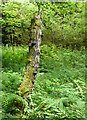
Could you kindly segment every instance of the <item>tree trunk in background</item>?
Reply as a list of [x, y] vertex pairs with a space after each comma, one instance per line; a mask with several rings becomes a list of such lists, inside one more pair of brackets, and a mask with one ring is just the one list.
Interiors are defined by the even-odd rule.
[[19, 89], [20, 94], [24, 97], [26, 98], [29, 94], [31, 91], [34, 84], [34, 80], [36, 79], [36, 74], [37, 76], [39, 66], [40, 58], [40, 45], [41, 41], [42, 27], [42, 15], [41, 13], [37, 15], [34, 15], [34, 17], [31, 21], [30, 32], [30, 39], [28, 43], [29, 43], [29, 50], [28, 59], [28, 63], [26, 67], [26, 69], [24, 75], [23, 81], [20, 86]]

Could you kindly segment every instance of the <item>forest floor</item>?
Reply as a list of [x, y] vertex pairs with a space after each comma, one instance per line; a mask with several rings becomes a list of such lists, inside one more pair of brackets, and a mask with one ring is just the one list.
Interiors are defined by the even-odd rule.
[[26, 46], [20, 47], [22, 46], [12, 48], [12, 47], [5, 46], [7, 47], [2, 47], [2, 81], [0, 84], [2, 87], [1, 95], [3, 95], [2, 100], [2, 117], [5, 118], [14, 118], [18, 117], [16, 113], [20, 113], [20, 117], [23, 118], [38, 118], [36, 117], [45, 118], [85, 118], [85, 50], [83, 46], [80, 50], [73, 50], [69, 48], [58, 48], [54, 45], [47, 45], [43, 44], [45, 45], [41, 45], [40, 65], [39, 72], [36, 79], [32, 93], [29, 95], [28, 100], [23, 99], [18, 93], [18, 89], [22, 81], [23, 75], [27, 61], [27, 48]]

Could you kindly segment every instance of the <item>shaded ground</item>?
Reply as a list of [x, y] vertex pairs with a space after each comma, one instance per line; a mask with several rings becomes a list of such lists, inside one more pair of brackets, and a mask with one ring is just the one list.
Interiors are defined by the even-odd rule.
[[[3, 79], [2, 84], [2, 92], [4, 99], [2, 103], [3, 109], [3, 117], [13, 118], [15, 112], [16, 113], [20, 112], [22, 118], [27, 118], [27, 116], [31, 118], [41, 117], [42, 118], [65, 118], [63, 117], [72, 118], [84, 118], [85, 116], [85, 97], [84, 93], [85, 87], [85, 50], [83, 49], [79, 51], [76, 50], [72, 51], [71, 49], [61, 48], [57, 48], [53, 45], [42, 45], [41, 48], [41, 60], [40, 65], [39, 72], [36, 79], [32, 94], [29, 95], [29, 100], [26, 102], [22, 97], [18, 95], [17, 90], [18, 92], [18, 87], [20, 84], [22, 80], [23, 73], [23, 69], [27, 60], [26, 61], [27, 55], [27, 51], [25, 46], [25, 48], [17, 47], [14, 51], [14, 56], [13, 53], [8, 51], [12, 48], [3, 48], [3, 68], [2, 75]], [[18, 107], [17, 107], [15, 103], [13, 107], [13, 104], [16, 99]], [[21, 112], [21, 108], [22, 108], [22, 112]]]

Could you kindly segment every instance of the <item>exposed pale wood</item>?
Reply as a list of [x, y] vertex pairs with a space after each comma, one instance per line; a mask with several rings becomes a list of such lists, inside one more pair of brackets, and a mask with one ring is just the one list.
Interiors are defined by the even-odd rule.
[[27, 97], [31, 91], [34, 84], [35, 78], [36, 80], [36, 74], [37, 76], [39, 66], [40, 58], [40, 47], [41, 41], [42, 27], [42, 23], [41, 14], [37, 15], [34, 15], [34, 17], [32, 21], [34, 22], [32, 23], [31, 24], [31, 29], [30, 27], [31, 31], [29, 45], [29, 50], [28, 59], [28, 63], [26, 67], [24, 75], [23, 80], [19, 88], [19, 92], [24, 98], [28, 98]]

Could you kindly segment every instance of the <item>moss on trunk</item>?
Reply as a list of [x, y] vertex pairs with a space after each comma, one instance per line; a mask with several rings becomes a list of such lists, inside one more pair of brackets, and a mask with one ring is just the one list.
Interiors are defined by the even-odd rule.
[[20, 91], [21, 96], [26, 97], [27, 97], [27, 96], [31, 91], [32, 90], [34, 77], [33, 72], [34, 71], [33, 64], [33, 57], [34, 49], [33, 47], [30, 51], [29, 55], [28, 56], [28, 63], [26, 67], [26, 69], [24, 75], [23, 80], [19, 88], [19, 93]]

